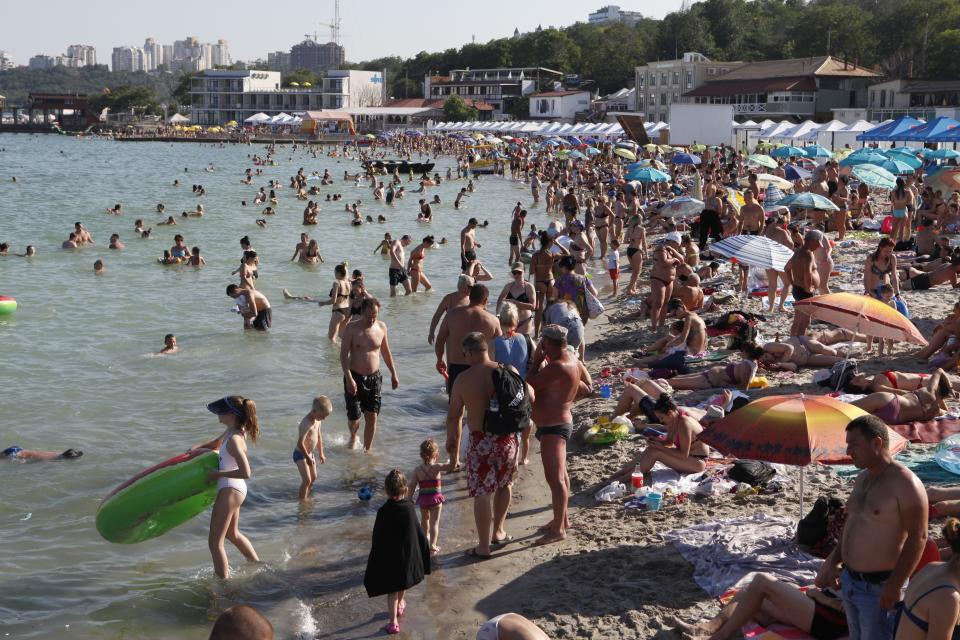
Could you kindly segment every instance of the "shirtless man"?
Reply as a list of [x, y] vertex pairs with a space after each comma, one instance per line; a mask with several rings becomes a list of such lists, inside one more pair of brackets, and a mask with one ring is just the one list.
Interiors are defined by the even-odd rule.
[[[666, 302], [671, 298], [677, 266], [684, 263], [684, 256], [666, 242], [655, 248], [652, 254], [653, 259], [650, 277], [651, 296], [650, 311], [651, 327], [653, 331], [658, 331], [662, 325], [666, 314]], [[677, 238], [670, 238], [675, 241], [679, 247], [679, 233], [672, 232]]]
[[299, 260], [303, 261], [306, 253], [309, 242], [309, 237], [307, 233], [300, 233], [300, 242], [295, 247], [294, 253], [290, 260], [291, 262], [299, 259]]
[[763, 208], [754, 198], [752, 191], [746, 190], [744, 193], [745, 204], [740, 208], [740, 217], [741, 215], [739, 234], [752, 235], [760, 235], [765, 217]]
[[907, 268], [907, 279], [900, 282], [900, 289], [905, 290], [925, 290], [937, 285], [950, 282], [954, 289], [960, 288], [960, 282], [958, 282], [958, 272], [960, 272], [960, 256], [954, 255], [948, 264], [944, 264], [930, 272], [923, 272], [911, 267]]
[[565, 540], [568, 526], [567, 509], [570, 487], [566, 466], [566, 445], [573, 432], [572, 404], [581, 389], [581, 380], [588, 388], [592, 383], [582, 364], [567, 348], [567, 329], [558, 325], [547, 325], [543, 331], [541, 340], [535, 350], [527, 380], [535, 393], [531, 418], [536, 425], [535, 437], [540, 441], [544, 475], [551, 492], [553, 512], [553, 519], [541, 529], [545, 534], [534, 543], [541, 545]]
[[722, 229], [721, 214], [724, 208], [724, 204], [718, 195], [714, 186], [710, 183], [705, 190], [704, 208], [700, 217], [699, 240], [698, 244], [701, 251], [705, 249], [708, 237], [712, 237], [715, 241], [719, 241], [722, 237], [723, 227]]
[[520, 246], [523, 239], [523, 231], [527, 212], [521, 209], [513, 215], [510, 231], [509, 242], [509, 252], [508, 264], [512, 264], [520, 260]]
[[[795, 301], [800, 301], [815, 296], [820, 284], [819, 274], [815, 261], [813, 252], [820, 246], [820, 237], [809, 231], [805, 236], [803, 244], [786, 263], [784, 270], [784, 285], [780, 300], [779, 310], [783, 312], [788, 290], [792, 285], [792, 293]], [[791, 336], [805, 335], [810, 319], [809, 315], [795, 311], [794, 319], [790, 332]]]
[[[767, 222], [763, 230], [762, 235], [767, 238], [779, 243], [793, 251], [794, 248], [790, 233], [782, 226], [780, 215], [774, 213]], [[764, 309], [772, 313], [776, 305], [776, 294], [778, 277], [782, 284], [785, 291], [787, 285], [783, 274], [773, 269], [767, 269], [766, 273], [768, 285], [768, 303], [769, 309]]]
[[266, 331], [272, 326], [272, 312], [270, 304], [265, 295], [255, 289], [240, 287], [231, 283], [226, 290], [226, 294], [237, 302], [239, 313], [243, 316], [245, 329], [255, 329], [261, 331]]
[[389, 283], [390, 285], [391, 297], [397, 296], [397, 286], [402, 284], [405, 291], [405, 295], [410, 295], [412, 290], [408, 274], [404, 267], [405, 263], [405, 255], [404, 248], [411, 243], [411, 239], [409, 235], [404, 235], [400, 240], [391, 240], [389, 244], [390, 250]]
[[461, 268], [464, 273], [472, 263], [477, 260], [476, 250], [482, 246], [476, 240], [475, 231], [479, 223], [476, 218], [470, 218], [466, 227], [462, 229], [460, 234], [461, 248]]
[[75, 222], [75, 232], [77, 236], [77, 243], [79, 247], [86, 244], [94, 244], [94, 241], [91, 235], [82, 224], [81, 222]]
[[673, 289], [673, 296], [680, 299], [684, 307], [691, 311], [697, 311], [702, 309], [704, 305], [704, 294], [700, 284], [700, 277], [695, 273], [688, 274], [683, 274], [678, 276]]
[[842, 598], [851, 640], [880, 640], [893, 638], [894, 605], [901, 600], [902, 588], [916, 567], [926, 543], [928, 524], [928, 500], [922, 483], [911, 471], [893, 459], [889, 451], [888, 426], [876, 416], [866, 415], [851, 421], [846, 428], [847, 451], [856, 467], [863, 470], [857, 478], [847, 504], [847, 517], [840, 543], [824, 562], [816, 578], [816, 587], [838, 589], [842, 577]]
[[[494, 338], [502, 334], [498, 318], [485, 309], [489, 293], [487, 287], [481, 284], [474, 284], [469, 291], [468, 305], [449, 309], [440, 325], [434, 347], [437, 359], [436, 369], [447, 378], [447, 390], [449, 395], [457, 377], [471, 366], [463, 353], [460, 345], [467, 334], [478, 332], [485, 336], [488, 342], [492, 342]], [[446, 353], [446, 362], [444, 362], [444, 353]]]
[[471, 287], [475, 284], [473, 279], [470, 275], [461, 274], [458, 279], [457, 288], [455, 291], [444, 296], [432, 317], [428, 333], [428, 343], [432, 345], [434, 342], [436, 329], [444, 315], [452, 309], [463, 306], [469, 305], [469, 294]]
[[340, 363], [344, 378], [345, 399], [350, 437], [348, 448], [353, 449], [356, 445], [361, 413], [364, 419], [364, 451], [369, 452], [372, 447], [381, 405], [381, 392], [382, 376], [380, 372], [380, 361], [381, 355], [390, 372], [392, 389], [397, 389], [400, 384], [393, 358], [389, 348], [386, 324], [378, 320], [380, 303], [373, 297], [364, 299], [359, 320], [345, 325], [341, 338]]
[[[478, 545], [467, 552], [468, 556], [484, 559], [492, 555], [491, 544], [505, 544], [509, 539], [503, 528], [512, 495], [512, 481], [518, 465], [519, 444], [517, 434], [499, 436], [484, 432], [485, 415], [495, 394], [492, 373], [500, 366], [489, 358], [489, 338], [482, 332], [467, 333], [455, 345], [469, 366], [452, 386], [446, 423], [447, 433], [445, 447], [454, 468], [459, 468], [463, 417], [465, 411], [469, 433], [469, 441], [466, 453], [467, 481], [470, 496], [474, 497], [474, 514], [478, 537]], [[532, 391], [527, 385], [527, 394], [532, 397]]]

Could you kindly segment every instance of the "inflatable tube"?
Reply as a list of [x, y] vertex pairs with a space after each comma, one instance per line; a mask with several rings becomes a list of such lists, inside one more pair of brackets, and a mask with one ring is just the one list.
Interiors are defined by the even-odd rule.
[[603, 445], [608, 445], [618, 441], [628, 436], [631, 432], [631, 428], [625, 419], [616, 419], [612, 422], [604, 417], [602, 417], [584, 433], [584, 439], [588, 444]]
[[0, 296], [0, 315], [9, 315], [14, 313], [17, 309], [17, 302], [14, 298], [5, 296]]
[[935, 460], [940, 467], [949, 472], [955, 474], [960, 475], [960, 434], [955, 434], [944, 439], [939, 443], [934, 456]]
[[141, 542], [158, 536], [193, 518], [213, 504], [217, 493], [217, 484], [207, 480], [208, 473], [220, 466], [218, 453], [205, 449], [198, 449], [174, 457], [142, 472], [119, 486], [103, 500], [96, 514], [96, 527], [101, 536], [110, 542], [126, 544]]

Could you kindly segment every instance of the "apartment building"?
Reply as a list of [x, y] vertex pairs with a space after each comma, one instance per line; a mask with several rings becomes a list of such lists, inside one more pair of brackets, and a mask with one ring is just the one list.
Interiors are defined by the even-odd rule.
[[653, 122], [669, 122], [669, 106], [674, 103], [683, 102], [683, 95], [707, 82], [743, 65], [743, 62], [715, 62], [698, 52], [686, 52], [680, 59], [651, 62], [635, 68], [635, 100], [634, 111], [645, 114], [646, 120]]

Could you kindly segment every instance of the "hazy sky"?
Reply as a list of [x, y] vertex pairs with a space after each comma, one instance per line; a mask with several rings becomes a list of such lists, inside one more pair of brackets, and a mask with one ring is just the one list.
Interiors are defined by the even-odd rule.
[[[135, 0], [89, 0], [79, 3], [74, 0], [44, 0], [37, 4], [21, 1], [6, 3], [0, 12], [0, 49], [10, 53], [17, 64], [26, 64], [31, 56], [63, 54], [68, 44], [91, 44], [96, 47], [98, 62], [109, 64], [113, 46], [142, 45], [148, 35], [167, 45], [192, 35], [207, 43], [224, 37], [228, 42], [234, 59], [250, 60], [266, 56], [267, 51], [286, 50], [316, 30], [322, 42], [329, 40], [329, 28], [318, 23], [333, 21], [334, 0], [285, 3], [260, 0], [233, 0], [229, 2], [146, 2]], [[360, 61], [388, 55], [410, 56], [424, 50], [433, 51], [460, 46], [475, 37], [477, 42], [508, 36], [517, 28], [522, 32], [535, 29], [538, 24], [559, 27], [586, 20], [589, 13], [607, 4], [602, 0], [586, 3], [574, 0], [487, 0], [480, 2], [405, 3], [394, 0], [341, 0], [341, 31], [348, 61]], [[682, 0], [620, 0], [620, 7], [658, 18], [680, 7]]]

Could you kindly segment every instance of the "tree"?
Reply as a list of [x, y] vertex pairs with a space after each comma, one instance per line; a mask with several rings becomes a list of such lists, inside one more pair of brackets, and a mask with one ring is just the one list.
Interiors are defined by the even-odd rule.
[[525, 120], [529, 119], [529, 106], [530, 100], [529, 96], [525, 96], [516, 101], [516, 102], [508, 111], [511, 116], [518, 120]]
[[929, 77], [936, 79], [954, 79], [960, 76], [960, 58], [956, 55], [960, 48], [960, 29], [950, 29], [937, 34], [931, 39], [928, 60]]
[[443, 110], [445, 120], [455, 122], [470, 121], [477, 120], [478, 114], [477, 109], [466, 105], [462, 98], [458, 95], [454, 94], [449, 97], [444, 104]]
[[172, 98], [182, 105], [188, 105], [192, 104], [191, 90], [192, 80], [197, 74], [195, 71], [190, 73], [184, 73], [179, 79], [177, 86], [172, 93]]
[[297, 69], [285, 74], [283, 80], [283, 85], [289, 87], [293, 81], [301, 85], [305, 83], [309, 83], [314, 86], [317, 86], [320, 80], [314, 72], [306, 69]]

